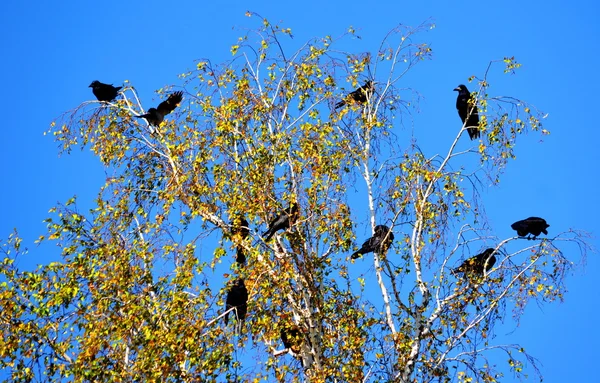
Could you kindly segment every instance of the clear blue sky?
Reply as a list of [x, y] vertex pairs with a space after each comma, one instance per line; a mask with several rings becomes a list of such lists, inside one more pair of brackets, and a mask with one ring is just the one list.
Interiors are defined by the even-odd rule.
[[[523, 66], [516, 76], [503, 76], [492, 86], [495, 93], [517, 96], [533, 103], [550, 114], [544, 125], [551, 133], [541, 144], [539, 135], [530, 134], [519, 141], [516, 161], [510, 164], [500, 186], [484, 192], [487, 214], [499, 237], [511, 237], [510, 222], [533, 215], [544, 216], [551, 225], [551, 234], [577, 227], [597, 234], [599, 210], [597, 200], [600, 132], [590, 118], [595, 115], [597, 102], [600, 24], [598, 4], [592, 1], [503, 2], [391, 1], [232, 1], [228, 2], [172, 1], [100, 1], [22, 2], [7, 0], [0, 11], [0, 31], [3, 43], [0, 71], [3, 75], [1, 147], [2, 172], [0, 238], [4, 240], [15, 226], [33, 251], [31, 263], [45, 263], [44, 252], [36, 251], [31, 242], [46, 230], [43, 221], [49, 208], [77, 193], [81, 206], [89, 206], [106, 177], [100, 164], [87, 150], [60, 157], [52, 137], [42, 135], [56, 117], [93, 97], [88, 86], [93, 79], [120, 85], [126, 78], [135, 86], [146, 106], [158, 100], [152, 92], [168, 84], [180, 85], [176, 75], [194, 67], [193, 60], [206, 57], [217, 63], [230, 58], [229, 48], [243, 32], [239, 28], [256, 27], [256, 21], [243, 16], [248, 9], [292, 29], [295, 41], [303, 42], [312, 37], [342, 34], [350, 25], [358, 29], [363, 40], [356, 40], [356, 52], [375, 50], [387, 31], [399, 23], [415, 26], [431, 18], [437, 28], [419, 37], [432, 44], [434, 60], [419, 65], [407, 85], [418, 90], [424, 98], [414, 116], [414, 128], [430, 131], [432, 136], [420, 144], [441, 147], [439, 140], [450, 139], [456, 133], [448, 130], [448, 119], [458, 120], [454, 106], [456, 94], [452, 89], [473, 74], [481, 75], [490, 60], [514, 55]], [[521, 345], [540, 360], [546, 383], [598, 381], [595, 366], [600, 336], [596, 328], [598, 310], [595, 296], [600, 262], [592, 255], [584, 269], [580, 268], [568, 279], [569, 292], [564, 303], [529, 307], [518, 327], [508, 326], [506, 338]]]

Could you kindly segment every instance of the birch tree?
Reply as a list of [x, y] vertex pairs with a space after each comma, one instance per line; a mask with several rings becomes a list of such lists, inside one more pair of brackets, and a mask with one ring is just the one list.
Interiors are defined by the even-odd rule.
[[[563, 299], [564, 279], [575, 261], [563, 253], [586, 255], [585, 233], [571, 230], [532, 240], [497, 237], [488, 223], [479, 192], [506, 177], [520, 134], [549, 134], [542, 126], [543, 113], [521, 99], [490, 94], [490, 83], [518, 71], [519, 64], [513, 57], [491, 62], [487, 68], [473, 68], [474, 76], [463, 81], [473, 90], [472, 101], [479, 109], [481, 138], [471, 142], [458, 117], [444, 126], [426, 128], [429, 135], [437, 129], [454, 129], [456, 134], [444, 152], [435, 154], [418, 144], [422, 131], [405, 129], [401, 122], [414, 111], [419, 83], [408, 83], [405, 76], [419, 65], [425, 72], [433, 50], [422, 38], [431, 25], [394, 27], [378, 46], [367, 52], [347, 52], [336, 48], [356, 35], [352, 28], [344, 36], [316, 38], [298, 46], [289, 30], [249, 13], [262, 24], [231, 46], [232, 60], [218, 65], [209, 59], [198, 59], [195, 69], [180, 75], [180, 84], [157, 91], [162, 98], [176, 90], [184, 91], [184, 101], [155, 129], [136, 117], [153, 104], [141, 101], [133, 85], [128, 82], [115, 102], [87, 101], [60, 117], [51, 129], [62, 154], [84, 146], [105, 165], [107, 178], [90, 211], [81, 211], [75, 197], [53, 208], [35, 254], [52, 244], [60, 248], [60, 261], [39, 265], [34, 271], [19, 268], [19, 259], [29, 256], [16, 231], [4, 243], [0, 282], [1, 367], [11, 382], [48, 381], [79, 381], [216, 382], [221, 381], [344, 382], [497, 382], [508, 374], [525, 375], [524, 362], [536, 373], [535, 359], [517, 344], [498, 344], [493, 330], [499, 321], [517, 320], [528, 302]], [[379, 225], [391, 227], [395, 239], [390, 246], [352, 261], [350, 255]], [[236, 321], [224, 305], [227, 292], [237, 279], [243, 279], [249, 295], [247, 316]], [[492, 247], [498, 261], [483, 273], [452, 272], [462, 261]], [[271, 219], [295, 202], [299, 209], [288, 229], [278, 231], [269, 242], [262, 237]], [[345, 97], [371, 79], [375, 91], [364, 93], [364, 103]], [[240, 234], [241, 217], [247, 221], [248, 236]], [[241, 252], [246, 263], [235, 262]], [[509, 361], [505, 366], [489, 360]]]

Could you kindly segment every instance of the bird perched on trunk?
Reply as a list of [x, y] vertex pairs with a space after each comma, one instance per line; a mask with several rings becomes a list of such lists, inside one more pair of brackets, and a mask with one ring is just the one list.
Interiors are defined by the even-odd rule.
[[373, 236], [363, 243], [360, 249], [352, 254], [351, 257], [352, 259], [356, 259], [365, 254], [372, 252], [385, 253], [394, 240], [394, 236], [391, 230], [387, 226], [383, 225], [377, 225], [374, 230], [375, 232]]
[[248, 222], [243, 215], [239, 214], [232, 219], [231, 225], [231, 233], [233, 237], [239, 236], [243, 240], [248, 237], [250, 233], [249, 226]]
[[182, 101], [183, 93], [182, 91], [178, 91], [169, 95], [167, 99], [159, 104], [157, 108], [152, 108], [148, 109], [147, 113], [142, 115], [136, 116], [134, 117], [141, 118], [145, 118], [150, 125], [157, 127], [163, 122], [165, 116], [173, 111], [179, 104]]
[[271, 221], [267, 231], [263, 233], [264, 241], [268, 242], [275, 233], [276, 232], [282, 229], [288, 229], [294, 221], [296, 217], [298, 212], [298, 205], [294, 202], [291, 203], [289, 208], [285, 210]]
[[370, 99], [373, 93], [374, 89], [374, 83], [372, 80], [368, 80], [365, 84], [347, 95], [343, 100], [339, 102], [335, 105], [335, 109], [338, 109], [347, 104], [357, 103], [362, 104], [366, 103], [368, 99]]
[[[229, 309], [234, 308], [233, 313], [234, 311], [236, 321], [244, 323], [247, 310], [248, 292], [245, 285], [244, 280], [240, 278], [232, 285], [227, 293], [226, 300], [226, 311], [231, 310]], [[229, 314], [230, 313], [226, 313], [224, 317], [225, 323], [228, 324]]]
[[280, 336], [285, 348], [291, 350], [295, 354], [299, 354], [301, 350], [301, 347], [304, 341], [304, 335], [300, 328], [296, 325], [286, 323], [281, 325], [280, 330]]
[[95, 80], [88, 86], [92, 88], [93, 95], [94, 94], [98, 101], [109, 102], [114, 100], [118, 94], [118, 91], [123, 87], [115, 87], [111, 84], [105, 84]]
[[496, 252], [494, 248], [489, 248], [481, 253], [464, 261], [461, 265], [453, 270], [453, 273], [469, 273], [481, 275], [488, 271], [492, 268], [496, 261], [495, 252]]
[[245, 250], [240, 242], [246, 239], [250, 235], [249, 225], [248, 221], [244, 217], [243, 215], [239, 214], [234, 217], [231, 223], [231, 234], [233, 241], [237, 243], [236, 252], [236, 262], [241, 265], [245, 264], [246, 261]]
[[518, 236], [523, 237], [529, 234], [533, 235], [533, 238], [528, 236], [527, 239], [534, 239], [543, 232], [546, 236], [548, 234], [547, 230], [546, 230], [549, 226], [543, 218], [535, 217], [529, 217], [529, 218], [522, 220], [516, 222], [511, 225], [511, 228], [517, 231]]
[[470, 139], [473, 140], [480, 137], [478, 109], [476, 105], [474, 105], [474, 100], [471, 100], [471, 96], [469, 91], [465, 85], [462, 84], [453, 90], [459, 92], [457, 97], [456, 108], [463, 124], [467, 129]]

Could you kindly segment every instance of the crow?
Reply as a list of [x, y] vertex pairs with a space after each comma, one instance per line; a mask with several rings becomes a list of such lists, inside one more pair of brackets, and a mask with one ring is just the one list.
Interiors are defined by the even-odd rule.
[[478, 107], [471, 102], [470, 103], [471, 96], [469, 91], [465, 85], [462, 84], [453, 90], [459, 92], [457, 97], [456, 108], [464, 126], [466, 126], [470, 139], [473, 140], [480, 137], [480, 132], [478, 128], [479, 124]]
[[361, 248], [358, 251], [354, 252], [351, 256], [352, 259], [357, 259], [362, 255], [370, 252], [385, 253], [393, 241], [394, 239], [394, 235], [388, 227], [384, 225], [376, 225], [374, 236], [370, 238], [362, 244]]
[[243, 241], [245, 239], [250, 235], [249, 224], [243, 215], [239, 214], [232, 220], [231, 224], [231, 235], [235, 236], [239, 235]]
[[239, 265], [243, 266], [246, 262], [246, 257], [244, 248], [242, 246], [238, 246], [236, 249], [236, 261]]
[[157, 127], [163, 122], [165, 116], [173, 111], [179, 104], [182, 101], [183, 93], [182, 91], [178, 91], [169, 95], [167, 99], [159, 104], [157, 108], [152, 108], [148, 109], [147, 113], [142, 115], [134, 116], [140, 118], [145, 118], [150, 125]]
[[453, 273], [470, 273], [482, 275], [484, 274], [484, 268], [486, 272], [492, 268], [496, 261], [495, 252], [495, 248], [489, 248], [481, 253], [466, 260], [458, 267], [453, 270]]
[[547, 229], [549, 226], [543, 218], [535, 217], [529, 217], [529, 218], [522, 220], [516, 222], [511, 225], [511, 228], [517, 231], [518, 236], [523, 237], [529, 234], [533, 234], [533, 238], [528, 236], [527, 239], [534, 239], [542, 233], [542, 232], [546, 235], [548, 235]]
[[374, 89], [374, 83], [372, 80], [368, 80], [365, 84], [347, 95], [343, 100], [339, 102], [335, 105], [335, 110], [340, 108], [348, 103], [358, 103], [362, 104], [366, 103], [368, 99], [372, 96]]
[[[240, 278], [232, 285], [227, 293], [226, 300], [226, 311], [234, 307], [235, 319], [244, 323], [247, 310], [248, 292], [245, 286], [244, 280]], [[229, 312], [226, 312], [224, 319], [226, 324], [228, 324]]]
[[288, 323], [284, 325], [280, 328], [280, 337], [283, 343], [285, 348], [291, 350], [294, 354], [299, 354], [304, 340], [304, 335], [301, 330], [297, 325], [292, 325]]
[[123, 87], [115, 87], [111, 84], [105, 84], [95, 80], [88, 86], [92, 88], [93, 95], [94, 94], [98, 101], [109, 102], [114, 100], [118, 94], [118, 91]]
[[268, 242], [275, 233], [276, 232], [282, 229], [286, 229], [290, 227], [290, 221], [292, 225], [298, 212], [298, 208], [297, 204], [293, 201], [288, 209], [284, 210], [281, 214], [274, 218], [270, 223], [268, 229], [262, 236], [266, 237], [263, 241]]

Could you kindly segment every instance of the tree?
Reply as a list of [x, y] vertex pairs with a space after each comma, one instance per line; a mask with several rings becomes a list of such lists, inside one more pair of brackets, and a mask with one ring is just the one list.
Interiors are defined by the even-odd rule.
[[[577, 245], [584, 255], [587, 248], [583, 233], [572, 231], [533, 241], [493, 237], [477, 193], [486, 183], [497, 183], [511, 157], [519, 135], [527, 131], [542, 132], [539, 110], [519, 99], [488, 95], [489, 81], [499, 64], [493, 61], [480, 78], [470, 78], [478, 90], [473, 96], [480, 113], [481, 140], [468, 150], [457, 150], [467, 128], [462, 127], [443, 155], [428, 155], [418, 145], [418, 135], [402, 131], [398, 119], [410, 111], [411, 95], [399, 87], [406, 73], [431, 56], [431, 47], [418, 41], [418, 32], [430, 26], [394, 28], [374, 54], [341, 52], [335, 48], [341, 39], [328, 37], [312, 40], [293, 50], [290, 30], [262, 21], [262, 27], [241, 38], [232, 48], [233, 60], [219, 65], [200, 59], [195, 70], [181, 75], [185, 100], [156, 130], [134, 117], [144, 111], [132, 86], [126, 86], [121, 97], [111, 103], [87, 102], [63, 116], [53, 131], [65, 154], [79, 145], [89, 147], [112, 174], [100, 191], [93, 210], [81, 213], [74, 198], [53, 209], [46, 234], [38, 242], [54, 241], [61, 249], [61, 261], [39, 266], [35, 272], [20, 270], [17, 261], [26, 253], [16, 232], [5, 243], [0, 294], [3, 340], [0, 349], [0, 367], [11, 372], [11, 381], [229, 381], [404, 382], [497, 381], [503, 371], [486, 362], [490, 354], [500, 350], [508, 355], [510, 369], [520, 376], [524, 361], [536, 362], [520, 346], [494, 344], [494, 324], [512, 311], [517, 317], [529, 301], [562, 299], [564, 277], [572, 265], [558, 246]], [[366, 211], [372, 232], [383, 223], [394, 231], [394, 242], [387, 252], [362, 256], [373, 263], [374, 281], [355, 277], [349, 256], [365, 238], [355, 234], [357, 220]], [[241, 278], [249, 293], [247, 318], [224, 325], [226, 291]], [[459, 277], [450, 271], [462, 261], [488, 247], [497, 249], [495, 266], [481, 276]], [[298, 209], [287, 230], [277, 232], [267, 244], [260, 236], [272, 218], [296, 202]], [[376, 82], [365, 103], [348, 103], [336, 111], [335, 104], [370, 78]], [[512, 73], [520, 66], [512, 57], [503, 59], [505, 73]], [[251, 235], [240, 235], [241, 216], [247, 220]], [[282, 344], [282, 329], [294, 329], [287, 339], [294, 348]], [[238, 251], [243, 251], [247, 264], [234, 262]], [[526, 245], [517, 251], [507, 252], [508, 244]]]

